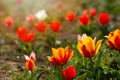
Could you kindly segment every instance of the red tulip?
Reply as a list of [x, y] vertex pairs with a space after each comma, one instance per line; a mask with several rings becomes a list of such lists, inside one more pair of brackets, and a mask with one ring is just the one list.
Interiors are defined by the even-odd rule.
[[11, 27], [14, 23], [14, 21], [12, 17], [7, 17], [4, 21], [5, 26]]
[[90, 11], [89, 11], [91, 16], [94, 16], [92, 17], [96, 16], [96, 10], [94, 9], [90, 9]]
[[100, 24], [104, 25], [108, 24], [108, 23], [110, 20], [110, 15], [107, 13], [100, 13], [99, 18], [99, 20]]
[[88, 10], [84, 10], [82, 14], [85, 15], [89, 14], [88, 13]]
[[32, 22], [35, 21], [35, 16], [33, 15], [28, 15], [26, 18], [26, 19], [28, 22]]
[[16, 1], [18, 4], [22, 4], [23, 2], [23, 0], [16, 0]]
[[81, 25], [85, 26], [89, 24], [90, 22], [90, 20], [89, 15], [88, 17], [85, 13], [84, 15], [78, 17], [78, 19]]
[[57, 5], [58, 8], [63, 8], [63, 2], [58, 2]]
[[16, 33], [17, 35], [22, 41], [27, 42], [32, 42], [34, 40], [34, 36], [35, 36], [32, 32], [31, 30], [27, 30], [26, 27], [22, 26], [24, 27], [18, 28], [18, 29]]
[[75, 66], [71, 66], [67, 68], [63, 70], [62, 69], [62, 74], [63, 80], [73, 80], [76, 76], [76, 71], [74, 67]]
[[47, 28], [47, 26], [45, 22], [39, 21], [39, 23], [34, 25], [35, 29], [39, 32], [45, 32]]
[[75, 21], [76, 16], [74, 12], [69, 12], [71, 13], [67, 13], [65, 17], [65, 19], [71, 22]]
[[54, 32], [59, 32], [61, 29], [61, 22], [59, 21], [52, 21], [50, 25], [51, 30]]

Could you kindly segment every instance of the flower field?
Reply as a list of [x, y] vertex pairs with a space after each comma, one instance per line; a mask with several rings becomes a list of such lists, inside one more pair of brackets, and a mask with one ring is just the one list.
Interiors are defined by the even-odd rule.
[[0, 80], [120, 80], [120, 22], [120, 0], [62, 0], [10, 0], [4, 1], [6, 0], [0, 0], [0, 58]]

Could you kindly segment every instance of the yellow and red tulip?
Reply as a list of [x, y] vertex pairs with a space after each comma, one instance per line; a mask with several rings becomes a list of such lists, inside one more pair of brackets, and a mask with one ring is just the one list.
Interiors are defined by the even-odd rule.
[[73, 55], [73, 50], [71, 48], [69, 51], [67, 46], [64, 50], [64, 48], [57, 48], [59, 49], [52, 48], [52, 52], [53, 56], [52, 57], [48, 56], [47, 57], [49, 61], [53, 64], [57, 66], [62, 66], [66, 64], [68, 60], [70, 60]]
[[78, 37], [78, 42], [77, 47], [82, 56], [86, 57], [90, 57], [89, 58], [97, 54], [100, 48], [102, 41], [103, 40], [99, 40], [96, 44], [95, 46], [95, 38], [94, 40], [89, 36], [88, 36], [85, 34], [83, 34], [81, 38], [80, 34]]
[[107, 43], [111, 48], [116, 50], [120, 50], [120, 29], [115, 30], [114, 32], [110, 32], [108, 36], [106, 37], [108, 38], [106, 42], [107, 42]]

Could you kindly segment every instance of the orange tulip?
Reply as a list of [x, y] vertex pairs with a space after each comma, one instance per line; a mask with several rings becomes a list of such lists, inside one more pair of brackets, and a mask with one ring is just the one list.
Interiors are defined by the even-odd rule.
[[107, 38], [109, 39], [106, 41], [109, 46], [113, 49], [118, 50], [120, 50], [120, 29], [115, 30], [114, 32], [110, 32], [110, 33]]
[[33, 71], [35, 67], [35, 64], [33, 60], [31, 59], [30, 59], [26, 61], [26, 67], [29, 71]]
[[46, 23], [41, 21], [39, 21], [39, 23], [34, 25], [35, 29], [39, 32], [45, 32], [47, 28]]
[[67, 13], [65, 16], [65, 19], [71, 22], [74, 22], [76, 17], [75, 13], [73, 12], [69, 12], [71, 13]]
[[78, 43], [77, 47], [82, 56], [87, 57], [91, 57], [97, 54], [100, 48], [102, 41], [103, 40], [99, 40], [95, 46], [95, 40], [94, 40], [90, 37], [85, 34], [83, 34], [81, 38], [80, 34], [78, 37]]
[[67, 46], [64, 50], [64, 48], [57, 48], [59, 49], [52, 48], [52, 52], [53, 56], [52, 57], [48, 56], [47, 55], [48, 60], [57, 66], [62, 66], [67, 63], [68, 59], [69, 61], [73, 55], [73, 50], [71, 48], [69, 51]]
[[23, 26], [23, 27], [17, 29], [16, 33], [17, 35], [22, 41], [27, 42], [32, 42], [34, 40], [34, 36], [35, 36], [32, 32], [31, 30], [27, 30], [26, 27]]
[[78, 19], [81, 25], [85, 26], [89, 24], [90, 22], [90, 17], [86, 14], [83, 15], [78, 17]]
[[59, 21], [52, 21], [50, 25], [51, 30], [54, 32], [59, 32], [61, 29], [61, 22]]

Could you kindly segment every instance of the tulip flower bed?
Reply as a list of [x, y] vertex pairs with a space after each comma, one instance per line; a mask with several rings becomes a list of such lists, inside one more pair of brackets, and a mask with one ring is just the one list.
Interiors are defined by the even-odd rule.
[[[0, 1], [1, 6], [0, 33], [0, 80], [120, 80], [120, 26], [119, 22], [120, 12], [120, 0], [98, 0], [94, 3], [90, 3], [93, 1], [89, 0], [83, 1], [85, 0], [77, 1], [73, 0], [69, 1], [56, 1], [52, 2], [52, 0], [48, 4], [49, 0], [44, 0], [47, 2], [41, 1], [42, 7], [38, 6], [40, 1], [36, 0], [37, 1], [29, 0], [15, 0], [6, 2], [3, 0]], [[8, 5], [6, 4], [11, 3]]]

